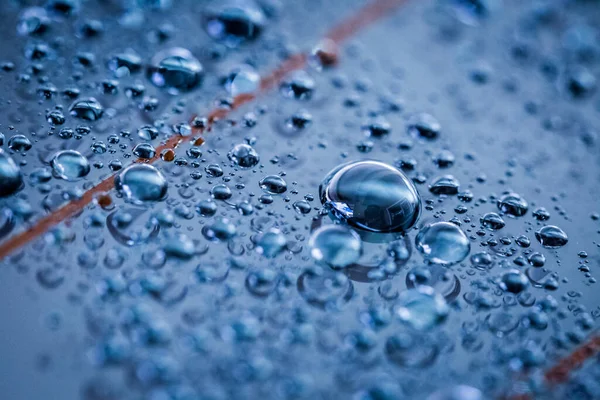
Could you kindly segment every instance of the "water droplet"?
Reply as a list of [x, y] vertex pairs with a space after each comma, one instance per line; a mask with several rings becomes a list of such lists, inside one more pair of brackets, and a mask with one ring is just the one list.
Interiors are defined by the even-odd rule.
[[138, 137], [144, 140], [149, 141], [156, 139], [159, 135], [159, 134], [158, 130], [154, 127], [149, 125], [147, 125], [140, 127], [137, 131], [137, 133]]
[[451, 265], [458, 263], [465, 259], [469, 253], [470, 249], [470, 243], [464, 232], [455, 224], [447, 222], [437, 222], [432, 224], [424, 226], [419, 232], [415, 240], [416, 247], [422, 254], [425, 260], [434, 264]]
[[134, 164], [124, 169], [115, 179], [115, 187], [119, 193], [125, 197], [129, 201], [136, 204], [141, 204], [145, 202], [161, 201], [166, 195], [168, 186], [166, 179], [162, 173], [152, 166], [143, 164]]
[[153, 158], [156, 154], [156, 151], [154, 147], [149, 143], [138, 143], [134, 148], [132, 152], [136, 157], [144, 159], [149, 159]]
[[436, 178], [433, 182], [429, 187], [430, 192], [435, 195], [454, 195], [458, 194], [460, 185], [459, 181], [455, 177], [451, 175], [447, 175]]
[[353, 231], [345, 227], [337, 225], [325, 225], [316, 230], [312, 235], [309, 242], [312, 257], [319, 262], [323, 262], [333, 267], [345, 267], [354, 263], [359, 259], [362, 253], [362, 243], [360, 237]]
[[261, 9], [250, 2], [243, 3], [243, 5], [239, 5], [232, 1], [226, 1], [224, 2], [215, 2], [213, 6], [208, 7], [205, 11], [203, 20], [205, 29], [209, 36], [216, 40], [220, 41], [230, 47], [236, 47], [244, 42], [256, 39], [262, 32], [266, 23], [266, 18]]
[[284, 234], [279, 230], [275, 228], [271, 228], [266, 232], [259, 237], [257, 241], [256, 247], [256, 251], [264, 256], [268, 258], [274, 258], [279, 254], [286, 248], [287, 244], [287, 240]]
[[196, 207], [197, 212], [202, 216], [209, 217], [214, 215], [217, 211], [217, 205], [215, 202], [208, 200], [203, 200], [198, 203]]
[[195, 88], [202, 82], [204, 74], [202, 64], [193, 56], [189, 50], [182, 48], [172, 48], [158, 53], [153, 57], [151, 63], [147, 69], [147, 74], [148, 78], [155, 86], [167, 89], [174, 94], [191, 90]]
[[109, 232], [116, 241], [126, 246], [132, 246], [145, 243], [158, 234], [160, 227], [154, 219], [148, 219], [144, 224], [142, 217], [146, 214], [144, 209], [128, 207], [123, 207], [108, 215], [106, 224]]
[[375, 161], [359, 161], [341, 165], [329, 172], [319, 187], [320, 197], [322, 204], [329, 208], [336, 217], [356, 227], [373, 232], [401, 232], [410, 229], [416, 222], [420, 215], [421, 205], [420, 197], [411, 181], [399, 170], [389, 165]]
[[280, 86], [280, 92], [285, 96], [289, 98], [294, 98], [300, 100], [311, 100], [315, 87], [315, 82], [306, 71], [300, 70], [292, 73], [289, 77], [284, 80]]
[[287, 191], [287, 184], [284, 179], [277, 175], [270, 175], [263, 178], [259, 183], [261, 189], [270, 194], [281, 194]]
[[230, 72], [225, 81], [225, 88], [231, 96], [235, 97], [242, 94], [250, 94], [255, 92], [259, 89], [261, 80], [260, 76], [253, 67], [245, 64], [236, 68]]
[[410, 289], [402, 292], [398, 299], [398, 305], [395, 311], [400, 320], [413, 328], [421, 331], [428, 330], [441, 323], [448, 315], [449, 309], [444, 298], [439, 294], [435, 292], [433, 288], [426, 286], [419, 286], [416, 288]]
[[9, 196], [18, 191], [22, 187], [23, 183], [21, 171], [12, 158], [5, 153], [1, 148], [0, 151], [0, 197], [4, 197]]
[[51, 164], [55, 177], [69, 181], [75, 181], [87, 175], [90, 171], [90, 165], [87, 158], [75, 150], [65, 150], [56, 153], [52, 159]]
[[503, 196], [498, 200], [497, 205], [500, 210], [506, 214], [512, 216], [517, 217], [525, 215], [528, 209], [528, 202], [519, 195], [515, 193], [510, 193]]
[[501, 278], [500, 287], [505, 291], [516, 294], [520, 293], [525, 290], [529, 286], [529, 282], [526, 276], [517, 270], [511, 270], [504, 273]]
[[349, 301], [352, 297], [354, 292], [354, 288], [352, 283], [344, 274], [337, 272], [317, 267], [305, 270], [299, 277], [297, 283], [297, 287], [300, 294], [309, 304], [322, 309], [338, 308]]
[[242, 168], [251, 168], [257, 165], [260, 159], [258, 154], [255, 149], [251, 146], [246, 144], [237, 144], [228, 154], [228, 158], [236, 165]]
[[22, 135], [13, 135], [8, 141], [8, 146], [11, 151], [17, 152], [24, 153], [28, 151], [32, 148], [32, 144], [30, 140], [26, 136]]
[[421, 113], [413, 116], [409, 119], [407, 126], [407, 130], [410, 135], [416, 138], [421, 138], [429, 140], [433, 140], [438, 138], [440, 134], [441, 129], [441, 125], [432, 115], [425, 113]]
[[535, 233], [536, 238], [544, 247], [549, 248], [556, 248], [561, 247], [567, 244], [568, 240], [567, 234], [563, 230], [556, 226], [549, 225], [542, 228]]
[[483, 394], [480, 390], [470, 386], [464, 385], [457, 385], [449, 388], [439, 390], [430, 395], [426, 400], [484, 400]]
[[401, 367], [418, 368], [423, 368], [432, 364], [436, 360], [439, 353], [439, 348], [437, 344], [425, 336], [421, 335], [413, 335], [402, 332], [388, 338], [385, 344], [385, 353], [388, 359], [393, 363]]
[[40, 7], [31, 7], [26, 9], [20, 14], [17, 26], [18, 33], [22, 35], [42, 35], [49, 30], [51, 21], [45, 9]]
[[505, 226], [505, 221], [497, 213], [491, 212], [483, 215], [480, 220], [481, 224], [486, 228], [493, 231], [501, 229]]
[[82, 99], [77, 101], [72, 104], [69, 110], [71, 115], [77, 118], [89, 121], [95, 121], [101, 118], [104, 112], [102, 105], [94, 98], [88, 98], [86, 99]]
[[236, 227], [225, 218], [221, 218], [216, 221], [212, 224], [204, 227], [202, 230], [203, 235], [207, 240], [214, 241], [227, 241], [233, 238], [237, 233]]
[[49, 267], [45, 267], [37, 271], [36, 276], [37, 280], [41, 286], [47, 289], [54, 289], [60, 286], [65, 280], [66, 275], [64, 269], [61, 269]]

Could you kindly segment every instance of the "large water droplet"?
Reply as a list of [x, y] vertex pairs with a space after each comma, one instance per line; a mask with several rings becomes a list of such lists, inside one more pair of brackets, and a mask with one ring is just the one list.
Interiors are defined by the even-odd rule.
[[437, 222], [432, 224], [424, 226], [419, 232], [415, 240], [416, 246], [427, 261], [435, 264], [452, 265], [460, 262], [466, 258], [470, 250], [470, 243], [464, 232], [455, 224], [447, 222]]
[[515, 193], [508, 193], [500, 198], [497, 203], [498, 208], [503, 212], [508, 215], [516, 217], [523, 216], [527, 212], [528, 208], [528, 202], [519, 195]]
[[509, 270], [502, 275], [501, 279], [500, 286], [503, 290], [508, 292], [517, 294], [525, 290], [529, 286], [529, 282], [527, 277], [518, 270]]
[[287, 184], [284, 179], [277, 175], [270, 175], [263, 178], [259, 183], [260, 187], [266, 192], [272, 194], [281, 194], [287, 191]]
[[484, 397], [481, 391], [473, 387], [464, 385], [457, 385], [446, 389], [442, 389], [435, 392], [428, 397], [427, 396], [427, 400], [484, 400]]
[[0, 150], [0, 197], [6, 197], [16, 192], [21, 188], [23, 183], [21, 171], [12, 158], [5, 153], [1, 148]]
[[537, 239], [544, 247], [549, 248], [554, 248], [561, 247], [567, 244], [568, 240], [567, 234], [563, 230], [556, 226], [550, 225], [543, 227], [535, 233]]
[[260, 86], [261, 77], [253, 67], [244, 64], [232, 70], [226, 78], [224, 86], [231, 96], [235, 97], [242, 94], [250, 94], [256, 92]]
[[257, 165], [260, 159], [258, 154], [255, 149], [251, 146], [246, 144], [238, 144], [228, 153], [228, 157], [233, 163], [242, 168], [251, 168]]
[[164, 175], [153, 166], [142, 164], [134, 164], [123, 170], [115, 179], [115, 188], [129, 201], [139, 204], [150, 201], [157, 201], [161, 200], [166, 196], [168, 185]]
[[182, 48], [172, 48], [158, 53], [152, 59], [152, 61], [147, 70], [147, 76], [155, 86], [165, 88], [174, 93], [181, 91], [188, 91], [193, 89], [201, 83], [204, 75], [201, 63], [193, 56], [189, 50]]
[[417, 288], [406, 290], [401, 293], [398, 300], [399, 301], [396, 313], [400, 320], [414, 328], [421, 331], [430, 329], [443, 321], [446, 317], [449, 310], [444, 297], [434, 291], [434, 289], [428, 286], [418, 286]]
[[87, 175], [90, 171], [90, 165], [87, 158], [75, 150], [65, 150], [56, 153], [52, 159], [51, 164], [55, 177], [69, 181], [75, 181]]
[[353, 231], [345, 227], [337, 225], [326, 225], [315, 231], [310, 238], [309, 245], [311, 249], [311, 254], [315, 260], [323, 262], [334, 267], [345, 267], [354, 263], [359, 259], [362, 253], [362, 243], [360, 237]]
[[412, 182], [399, 170], [389, 165], [375, 161], [359, 161], [341, 165], [328, 173], [319, 188], [321, 202], [332, 211], [336, 217], [356, 227], [373, 232], [401, 232], [410, 229], [416, 222], [419, 217], [421, 208], [420, 198]]
[[232, 1], [215, 2], [215, 5], [207, 8], [204, 14], [204, 26], [207, 33], [214, 39], [223, 42], [226, 46], [235, 47], [244, 42], [255, 39], [260, 35], [263, 30], [266, 23], [266, 19], [263, 13], [260, 9], [250, 2], [243, 3]]
[[94, 98], [88, 98], [86, 99], [82, 99], [77, 101], [72, 104], [69, 110], [71, 115], [77, 118], [89, 121], [95, 121], [101, 118], [104, 112], [102, 105]]

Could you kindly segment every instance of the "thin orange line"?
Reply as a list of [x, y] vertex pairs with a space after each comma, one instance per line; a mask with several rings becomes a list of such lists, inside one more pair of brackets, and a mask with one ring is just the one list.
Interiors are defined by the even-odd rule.
[[[17, 234], [0, 244], [0, 260], [6, 257], [43, 234], [55, 226], [80, 212], [100, 194], [112, 190], [114, 186], [114, 174], [103, 180], [93, 187], [85, 192], [81, 198], [70, 202], [37, 221], [33, 226], [26, 230]], [[326, 37], [338, 44], [385, 16], [394, 9], [408, 1], [406, 0], [375, 0], [365, 6], [356, 13], [333, 28]], [[267, 91], [276, 85], [290, 72], [305, 67], [308, 58], [306, 54], [295, 54], [286, 59], [282, 64], [268, 75], [261, 78], [259, 93]], [[208, 114], [208, 122], [205, 129], [210, 129], [215, 120], [221, 119], [237, 108], [255, 99], [257, 94], [242, 95], [235, 98], [231, 109], [215, 109]], [[182, 142], [192, 139], [179, 136], [173, 136], [157, 147], [155, 156], [150, 159], [139, 159], [134, 162], [152, 163], [159, 159], [159, 154], [164, 150], [174, 148]]]
[[[554, 386], [568, 381], [571, 372], [582, 367], [585, 362], [600, 352], [600, 335], [595, 334], [583, 344], [577, 347], [570, 353], [561, 359], [544, 373], [544, 379], [549, 386]], [[533, 399], [530, 394], [519, 394], [506, 397], [507, 400], [531, 400]]]

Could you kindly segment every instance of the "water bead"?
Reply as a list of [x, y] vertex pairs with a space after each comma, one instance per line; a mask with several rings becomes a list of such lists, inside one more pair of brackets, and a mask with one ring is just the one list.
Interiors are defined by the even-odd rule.
[[22, 187], [23, 183], [22, 175], [20, 169], [16, 164], [12, 158], [1, 149], [0, 150], [0, 197], [4, 197], [9, 196], [17, 191]]
[[244, 64], [231, 71], [225, 80], [224, 86], [230, 95], [234, 97], [244, 94], [250, 94], [255, 92], [259, 89], [261, 80], [260, 76], [256, 70], [252, 67]]
[[286, 248], [287, 244], [287, 240], [284, 234], [278, 229], [272, 228], [259, 237], [256, 248], [256, 250], [258, 253], [268, 258], [274, 258], [279, 254]]
[[519, 217], [525, 215], [528, 209], [528, 202], [519, 195], [515, 193], [510, 193], [503, 196], [498, 200], [497, 205], [500, 210], [506, 214], [515, 217]]
[[450, 175], [447, 175], [436, 178], [433, 182], [429, 187], [430, 192], [435, 195], [457, 195], [459, 191], [460, 184], [458, 180], [454, 176]]
[[376, 161], [358, 161], [341, 165], [329, 172], [319, 187], [320, 199], [323, 205], [329, 208], [335, 217], [355, 227], [373, 232], [404, 232], [413, 227], [420, 215], [421, 207], [421, 201], [416, 189], [410, 180], [399, 170], [387, 164]]
[[189, 50], [182, 48], [172, 48], [158, 53], [152, 59], [151, 63], [148, 67], [146, 73], [148, 78], [155, 86], [168, 89], [174, 93], [189, 91], [198, 86], [202, 82], [204, 75], [203, 65], [193, 56]]
[[400, 320], [415, 329], [422, 331], [430, 329], [443, 321], [448, 314], [449, 309], [444, 298], [439, 294], [435, 292], [433, 288], [426, 286], [420, 286], [416, 288], [406, 290], [401, 293], [398, 300], [398, 306], [396, 313]]
[[544, 247], [549, 248], [556, 248], [561, 247], [567, 244], [568, 238], [566, 234], [563, 230], [556, 226], [548, 225], [535, 232], [535, 237]]
[[433, 140], [438, 138], [441, 130], [441, 126], [437, 119], [431, 115], [426, 113], [421, 113], [412, 116], [409, 120], [407, 126], [407, 130], [410, 135], [416, 138], [422, 138], [428, 140]]
[[424, 226], [419, 232], [415, 240], [416, 247], [423, 256], [425, 260], [433, 264], [452, 265], [460, 262], [466, 258], [470, 250], [470, 243], [464, 232], [455, 224], [447, 222], [438, 222]]
[[236, 165], [242, 168], [251, 168], [255, 166], [259, 163], [260, 159], [258, 154], [255, 149], [251, 146], [246, 144], [237, 144], [228, 154], [228, 158]]
[[433, 393], [426, 398], [426, 400], [484, 400], [484, 395], [480, 390], [470, 386], [464, 385], [456, 385], [449, 388], [439, 390]]
[[316, 261], [323, 262], [333, 267], [345, 267], [354, 263], [359, 259], [362, 253], [362, 243], [360, 237], [353, 231], [345, 227], [337, 225], [325, 225], [316, 230], [312, 235], [309, 241], [310, 252], [312, 256]]
[[265, 177], [259, 182], [259, 186], [266, 192], [270, 194], [281, 194], [287, 191], [287, 183], [280, 176], [276, 175], [270, 175]]
[[266, 18], [262, 10], [250, 2], [239, 2], [228, 0], [230, 1], [216, 1], [213, 6], [207, 7], [204, 13], [203, 20], [204, 27], [209, 36], [216, 40], [221, 42], [230, 47], [236, 47], [244, 42], [256, 39], [262, 32], [266, 24]]
[[87, 158], [75, 150], [64, 150], [55, 154], [51, 161], [51, 165], [55, 176], [61, 179], [69, 181], [75, 181], [87, 175], [90, 171], [90, 164]]
[[119, 193], [125, 197], [129, 201], [139, 204], [147, 202], [153, 202], [161, 200], [166, 196], [168, 185], [166, 179], [162, 173], [152, 166], [144, 164], [135, 164], [126, 168], [115, 177], [115, 187]]
[[101, 118], [104, 112], [102, 105], [94, 98], [90, 97], [91, 98], [82, 99], [77, 101], [72, 104], [69, 110], [71, 115], [79, 119], [90, 121], [95, 121]]
[[488, 229], [493, 231], [501, 229], [505, 226], [505, 222], [497, 213], [491, 212], [483, 215], [480, 221], [483, 226]]
[[512, 293], [517, 294], [525, 290], [529, 286], [529, 282], [527, 277], [518, 270], [509, 270], [503, 274], [501, 278], [500, 287], [505, 291]]

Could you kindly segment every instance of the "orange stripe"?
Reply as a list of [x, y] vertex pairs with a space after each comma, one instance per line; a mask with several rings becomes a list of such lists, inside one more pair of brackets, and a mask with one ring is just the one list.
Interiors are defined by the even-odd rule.
[[[577, 347], [570, 353], [561, 359], [544, 373], [544, 378], [546, 382], [550, 387], [567, 382], [570, 376], [570, 373], [582, 367], [585, 362], [589, 359], [600, 353], [600, 335], [593, 335], [591, 338], [581, 345]], [[520, 394], [506, 397], [507, 400], [533, 400], [532, 394]]]

